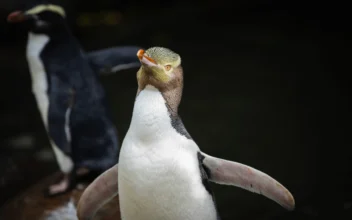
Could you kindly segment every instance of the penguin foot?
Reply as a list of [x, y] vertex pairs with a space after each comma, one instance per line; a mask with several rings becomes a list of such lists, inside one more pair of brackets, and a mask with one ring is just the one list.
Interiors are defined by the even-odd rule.
[[69, 174], [62, 174], [54, 183], [44, 190], [44, 196], [47, 197], [53, 197], [65, 194], [71, 191], [77, 187], [79, 187], [83, 185], [88, 184], [98, 177], [102, 172], [100, 171], [80, 170], [81, 169], [78, 170], [73, 172]]
[[66, 193], [69, 192], [75, 188], [75, 181], [73, 181], [74, 178], [70, 177], [73, 175], [67, 174], [62, 174], [57, 181], [48, 187], [44, 190], [44, 196], [47, 197], [53, 197], [61, 195]]

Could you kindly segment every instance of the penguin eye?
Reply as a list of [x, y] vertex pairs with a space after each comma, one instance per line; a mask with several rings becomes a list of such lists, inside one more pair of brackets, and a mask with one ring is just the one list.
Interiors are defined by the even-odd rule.
[[165, 65], [165, 68], [168, 72], [171, 68], [171, 65]]
[[45, 21], [37, 19], [35, 22], [35, 25], [39, 28], [45, 28], [49, 26], [49, 23]]

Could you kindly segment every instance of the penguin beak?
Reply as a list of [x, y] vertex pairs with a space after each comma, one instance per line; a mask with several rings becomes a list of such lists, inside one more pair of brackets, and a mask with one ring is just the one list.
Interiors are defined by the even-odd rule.
[[142, 65], [145, 64], [143, 65], [152, 66], [157, 66], [157, 62], [153, 59], [150, 57], [146, 55], [144, 50], [140, 49], [137, 53], [137, 57], [138, 57]]
[[25, 14], [21, 11], [15, 11], [11, 13], [10, 13], [7, 18], [7, 21], [10, 23], [17, 23], [22, 22], [29, 19], [30, 17], [30, 15], [27, 15]]

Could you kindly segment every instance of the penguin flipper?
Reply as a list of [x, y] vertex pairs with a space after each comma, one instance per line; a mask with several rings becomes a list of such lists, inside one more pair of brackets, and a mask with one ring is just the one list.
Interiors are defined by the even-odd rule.
[[202, 152], [204, 158], [202, 162], [208, 169], [209, 180], [215, 183], [226, 185], [231, 185], [239, 187], [255, 193], [261, 194], [270, 199], [276, 202], [285, 208], [289, 210], [293, 210], [295, 206], [295, 202], [293, 197], [291, 193], [282, 185], [277, 181], [268, 175], [260, 171], [248, 166], [243, 164], [222, 159], [210, 156]]
[[78, 203], [77, 210], [77, 215], [80, 220], [88, 220], [92, 219], [98, 210], [105, 204], [115, 197], [118, 193], [118, 163], [116, 165], [107, 170], [99, 176], [85, 189], [80, 198]]
[[198, 151], [197, 156], [199, 165], [201, 176], [201, 178], [203, 185], [208, 192], [211, 196], [213, 200], [214, 204], [217, 214], [217, 220], [221, 220], [220, 214], [219, 214], [216, 203], [214, 194], [211, 188], [209, 180], [209, 174], [210, 176], [209, 169], [203, 164], [204, 158], [204, 156], [199, 152]]
[[90, 52], [87, 52], [87, 56], [92, 66], [96, 73], [100, 75], [105, 75], [127, 69], [139, 67], [140, 66], [140, 62], [137, 56], [137, 53], [140, 48], [135, 46], [120, 46], [118, 47], [109, 48]]

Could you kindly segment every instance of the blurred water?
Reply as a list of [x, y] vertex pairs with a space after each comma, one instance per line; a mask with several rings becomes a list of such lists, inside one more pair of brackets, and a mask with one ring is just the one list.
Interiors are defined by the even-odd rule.
[[45, 220], [78, 220], [78, 218], [76, 216], [77, 211], [73, 201], [72, 198], [70, 201], [63, 206], [58, 208], [53, 211], [51, 211], [42, 219]]

